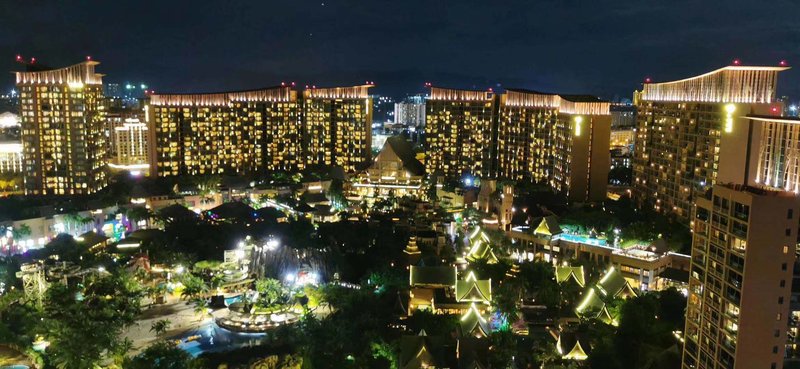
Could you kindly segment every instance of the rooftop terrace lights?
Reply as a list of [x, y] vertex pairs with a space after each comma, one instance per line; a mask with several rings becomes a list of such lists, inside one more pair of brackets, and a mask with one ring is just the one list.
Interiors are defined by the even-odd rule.
[[776, 97], [777, 73], [791, 68], [787, 66], [751, 66], [731, 65], [697, 76], [675, 81], [656, 83], [645, 82], [642, 93], [642, 99], [646, 101], [671, 101], [694, 102], [731, 103], [772, 103]]
[[158, 106], [226, 106], [233, 102], [255, 101], [258, 102], [289, 102], [295, 99], [294, 92], [291, 87], [281, 86], [275, 87], [242, 91], [221, 92], [211, 93], [181, 94], [155, 94], [151, 95], [151, 105]]
[[40, 71], [33, 71], [15, 72], [17, 84], [62, 84], [66, 83], [71, 86], [81, 86], [85, 84], [102, 84], [102, 74], [95, 73], [94, 68], [100, 62], [88, 60], [87, 61], [63, 68]]
[[491, 101], [493, 97], [493, 92], [486, 90], [464, 90], [434, 87], [431, 86], [430, 100], [439, 100], [462, 101]]
[[599, 115], [610, 115], [610, 102], [602, 100], [594, 96], [588, 95], [563, 95], [520, 89], [507, 89], [506, 96], [502, 103], [506, 106], [517, 107], [553, 108], [558, 110], [563, 113], [572, 114]]
[[305, 90], [305, 96], [309, 98], [334, 99], [365, 99], [369, 97], [369, 88], [373, 87], [373, 84], [366, 84], [364, 85], [345, 87], [323, 88], [310, 88]]

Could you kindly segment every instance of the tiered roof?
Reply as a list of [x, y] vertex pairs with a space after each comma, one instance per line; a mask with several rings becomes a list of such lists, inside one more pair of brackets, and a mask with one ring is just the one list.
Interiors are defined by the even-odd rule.
[[570, 280], [574, 280], [579, 286], [583, 287], [585, 284], [585, 277], [584, 270], [582, 266], [574, 267], [565, 266], [561, 267], [557, 266], [556, 265], [555, 270], [556, 279], [559, 284], [566, 282]]

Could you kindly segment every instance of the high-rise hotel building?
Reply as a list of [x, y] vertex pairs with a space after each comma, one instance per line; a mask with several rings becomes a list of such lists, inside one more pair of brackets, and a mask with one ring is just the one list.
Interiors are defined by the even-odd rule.
[[787, 336], [795, 248], [800, 210], [800, 198], [793, 192], [767, 190], [739, 184], [718, 184], [711, 187], [710, 191], [697, 199], [692, 224], [693, 235], [692, 258], [684, 340], [682, 369], [740, 369], [763, 368], [777, 369], [782, 367]]
[[609, 111], [610, 103], [593, 96], [583, 95], [559, 95], [519, 89], [510, 89], [500, 98], [498, 131], [497, 136], [498, 178], [546, 183], [558, 192], [565, 193], [570, 201], [602, 201], [606, 196], [609, 166], [609, 146], [611, 118]]
[[153, 150], [151, 154], [151, 173], [161, 176], [253, 173], [263, 169], [272, 170], [284, 169], [289, 170], [302, 169], [300, 109], [296, 91], [289, 87], [276, 87], [256, 90], [197, 94], [151, 94], [147, 113]]
[[778, 72], [789, 69], [785, 66], [765, 67], [732, 65], [698, 76], [676, 81], [660, 83], [645, 83], [642, 91], [635, 98], [638, 109], [633, 185], [638, 202], [659, 211], [672, 213], [684, 221], [689, 221], [694, 200], [698, 195], [706, 192], [717, 181], [724, 140], [734, 141], [729, 149], [731, 170], [744, 167], [743, 147], [732, 147], [747, 139], [748, 130], [729, 132], [731, 126], [747, 119], [746, 115], [779, 115], [782, 110], [776, 99], [776, 89]]
[[459, 178], [463, 175], [468, 174], [487, 178], [493, 175], [494, 149], [494, 133], [497, 112], [496, 95], [490, 91], [448, 89], [437, 87], [431, 87], [430, 95], [426, 103], [426, 165], [428, 173], [441, 173], [448, 178]]
[[490, 91], [457, 90], [432, 87], [430, 96], [426, 104], [426, 164], [428, 173], [441, 172], [445, 177], [458, 178], [466, 173], [486, 178], [500, 178], [549, 184], [554, 190], [566, 194], [572, 202], [599, 201], [606, 197], [607, 179], [609, 167], [609, 148], [610, 126], [609, 103], [592, 96], [551, 94], [519, 89], [508, 89], [505, 94], [497, 95]]
[[293, 87], [285, 86], [245, 91], [196, 94], [151, 94], [147, 113], [153, 149], [151, 155], [151, 172], [159, 176], [252, 173], [263, 170], [300, 170], [309, 165], [317, 164], [339, 166], [350, 172], [369, 160], [371, 140], [371, 103], [367, 93], [369, 85], [353, 87], [306, 89], [301, 96]]
[[360, 85], [362, 86], [327, 88], [312, 88], [304, 90], [303, 101], [303, 111], [304, 125], [306, 132], [306, 161], [308, 165], [325, 165], [342, 167], [346, 172], [351, 173], [361, 169], [370, 164], [371, 152], [372, 99], [369, 95], [369, 89], [373, 85]]
[[105, 170], [106, 162], [104, 127], [104, 120], [102, 75], [95, 72], [96, 61], [88, 60], [78, 64], [58, 69], [47, 69], [30, 65], [25, 72], [16, 72], [16, 84], [20, 94], [21, 132], [23, 147], [24, 187], [26, 195], [59, 195], [90, 194], [103, 188], [107, 182]]

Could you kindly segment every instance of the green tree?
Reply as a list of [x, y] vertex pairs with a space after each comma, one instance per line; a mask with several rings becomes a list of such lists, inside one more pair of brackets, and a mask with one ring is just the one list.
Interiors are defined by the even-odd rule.
[[55, 284], [48, 290], [46, 302], [44, 307], [45, 315], [44, 323], [47, 328], [47, 338], [51, 343], [47, 353], [56, 367], [61, 369], [84, 368], [92, 368], [102, 360], [104, 352], [116, 352], [125, 343], [120, 338], [123, 329], [133, 323], [140, 310], [140, 300], [141, 292], [137, 283], [127, 276], [120, 275], [90, 277], [84, 286]]
[[201, 360], [192, 358], [190, 354], [176, 346], [173, 342], [165, 341], [158, 341], [153, 344], [144, 350], [141, 354], [126, 360], [123, 366], [126, 369], [199, 369], [204, 367]]
[[258, 279], [255, 284], [255, 289], [259, 294], [257, 304], [263, 307], [269, 307], [278, 304], [286, 303], [287, 292], [279, 280], [269, 278], [265, 278], [263, 279]]
[[208, 292], [208, 287], [204, 281], [200, 278], [190, 273], [186, 273], [181, 279], [184, 288], [181, 293], [181, 297], [184, 299], [192, 300], [204, 295]]
[[25, 223], [21, 223], [20, 225], [13, 228], [12, 233], [12, 237], [19, 240], [24, 239], [28, 237], [32, 234], [32, 231], [29, 225]]
[[162, 336], [168, 330], [171, 325], [171, 321], [167, 319], [161, 319], [153, 322], [151, 325], [150, 331], [155, 333], [158, 337]]

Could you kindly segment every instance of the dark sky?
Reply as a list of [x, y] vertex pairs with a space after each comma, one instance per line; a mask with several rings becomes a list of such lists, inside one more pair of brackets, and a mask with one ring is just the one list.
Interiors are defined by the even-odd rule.
[[[80, 61], [89, 55], [103, 63], [97, 69], [107, 75], [106, 82], [144, 81], [158, 91], [210, 91], [271, 86], [284, 81], [322, 85], [359, 84], [369, 80], [377, 82], [376, 92], [398, 96], [420, 91], [426, 80], [444, 86], [486, 88], [499, 85], [568, 93], [592, 93], [606, 98], [629, 97], [646, 75], [657, 81], [683, 78], [723, 66], [740, 57], [744, 64], [776, 65], [782, 58], [800, 67], [800, 1], [778, 0], [617, 0], [500, 0], [490, 1], [394, 0], [366, 0], [150, 1], [75, 1], [3, 0], [0, 7], [0, 70], [15, 70], [14, 56], [18, 53], [56, 67]], [[800, 69], [782, 73], [778, 93], [800, 97]], [[13, 82], [11, 74], [0, 80], [0, 88], [11, 89]]]

